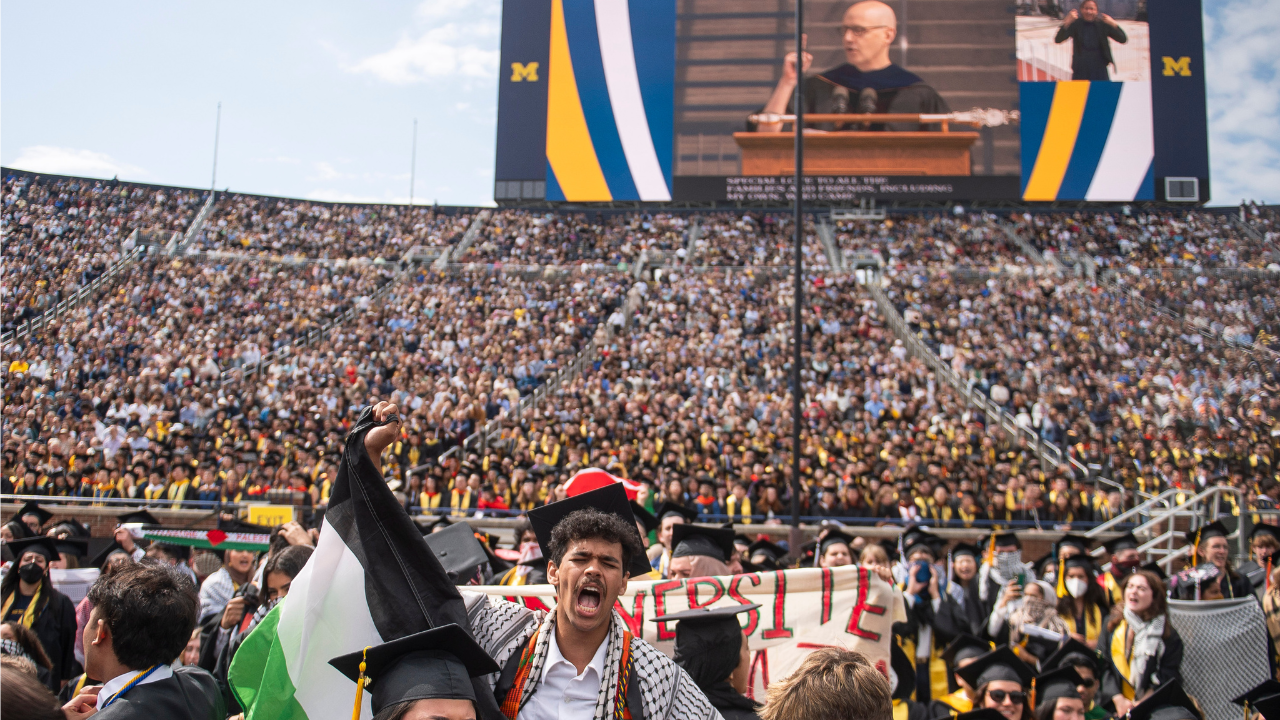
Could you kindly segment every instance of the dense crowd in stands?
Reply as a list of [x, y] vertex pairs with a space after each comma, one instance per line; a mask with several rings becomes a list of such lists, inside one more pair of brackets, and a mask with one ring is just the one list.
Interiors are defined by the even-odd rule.
[[[653, 502], [678, 502], [709, 518], [782, 516], [790, 509], [791, 454], [789, 217], [758, 213], [557, 215], [505, 209], [492, 214], [466, 252], [445, 269], [369, 261], [372, 255], [398, 256], [409, 246], [457, 243], [473, 216], [421, 208], [339, 205], [232, 195], [220, 198], [197, 244], [204, 249], [239, 249], [246, 258], [148, 256], [118, 276], [100, 302], [82, 305], [52, 327], [6, 349], [4, 483], [21, 493], [130, 499], [165, 506], [264, 497], [324, 505], [342, 437], [361, 406], [386, 398], [407, 409], [405, 431], [384, 469], [412, 512], [509, 515], [550, 500], [578, 468], [595, 467], [649, 483]], [[1167, 306], [1187, 322], [1165, 321], [1116, 285], [1034, 268], [1009, 231], [1062, 254], [1125, 228], [1195, 228], [1218, 257], [1255, 258], [1257, 243], [1208, 212], [1180, 216], [1012, 216], [943, 214], [836, 223], [831, 248], [849, 258], [878, 255], [893, 308], [963, 382], [1003, 406], [1022, 428], [1061, 449], [1070, 462], [1054, 465], [966, 401], [893, 336], [872, 296], [849, 274], [831, 276], [817, 225], [808, 225], [801, 457], [805, 516], [955, 522], [1091, 523], [1112, 517], [1142, 494], [1227, 481], [1256, 497], [1273, 491], [1275, 369], [1241, 347], [1190, 330], [1197, 317], [1216, 330], [1227, 314], [1265, 320], [1274, 302], [1265, 295]], [[535, 403], [530, 394], [575, 358], [596, 337], [591, 361]], [[155, 199], [195, 211], [199, 196], [157, 192]], [[1091, 462], [1129, 492], [1084, 481]], [[251, 256], [289, 254], [357, 262], [293, 262]], [[664, 271], [636, 279], [630, 268], [642, 258]], [[553, 273], [521, 268], [528, 265], [578, 266]], [[6, 198], [32, 181], [10, 178]], [[24, 235], [20, 252], [40, 243], [38, 236]]]
[[75, 178], [42, 178], [24, 174], [8, 174], [3, 181], [3, 209], [0, 220], [5, 246], [3, 269], [0, 275], [0, 320], [5, 333], [38, 316], [101, 275], [130, 249], [129, 238], [135, 229], [167, 235], [185, 230], [206, 200], [207, 192]]
[[449, 214], [432, 207], [414, 206], [321, 203], [239, 194], [219, 196], [215, 211], [208, 220], [193, 249], [243, 253], [255, 255], [335, 259], [368, 258], [398, 259], [413, 246], [436, 247], [456, 243], [465, 231], [472, 217], [470, 213]]

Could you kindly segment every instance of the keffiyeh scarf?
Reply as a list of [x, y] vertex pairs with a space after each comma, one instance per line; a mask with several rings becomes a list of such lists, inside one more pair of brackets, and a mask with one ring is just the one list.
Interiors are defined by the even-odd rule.
[[[515, 653], [517, 662], [535, 631], [537, 636], [529, 662], [528, 679], [518, 705], [523, 707], [538, 689], [555, 628], [555, 614], [542, 611], [533, 611], [511, 602], [482, 594], [462, 591], [475, 639], [499, 665], [505, 667]], [[633, 638], [631, 646], [632, 666], [637, 682], [633, 686], [639, 688], [645, 720], [712, 719], [718, 716], [707, 699], [685, 672], [668, 657], [640, 638]], [[597, 720], [612, 718], [620, 684], [617, 675], [623, 651], [623, 640], [626, 624], [615, 610], [612, 615], [604, 666], [609, 674], [601, 684], [593, 717]], [[500, 674], [490, 675], [490, 685], [495, 687]]]

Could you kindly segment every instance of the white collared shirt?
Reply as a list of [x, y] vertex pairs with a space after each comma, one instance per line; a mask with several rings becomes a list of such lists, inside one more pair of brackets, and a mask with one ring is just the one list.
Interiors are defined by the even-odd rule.
[[607, 639], [601, 643], [594, 656], [581, 675], [577, 673], [575, 665], [564, 658], [553, 633], [540, 682], [533, 694], [519, 713], [517, 720], [587, 720], [594, 717], [595, 706], [605, 671], [604, 664], [607, 646]]
[[[146, 672], [146, 668], [142, 670], [131, 670], [116, 677], [104, 684], [97, 696], [98, 703], [104, 704], [117, 693], [135, 677]], [[136, 685], [143, 685], [172, 677], [173, 671], [169, 665], [161, 665]]]

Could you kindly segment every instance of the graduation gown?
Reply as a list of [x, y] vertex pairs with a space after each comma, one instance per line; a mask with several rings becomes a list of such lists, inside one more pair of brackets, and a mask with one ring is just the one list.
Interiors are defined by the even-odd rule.
[[74, 646], [77, 629], [74, 605], [68, 597], [50, 586], [51, 592], [47, 602], [40, 600], [43, 605], [38, 611], [32, 623], [31, 627], [52, 663], [52, 667], [48, 675], [47, 685], [56, 693], [60, 688], [61, 681], [71, 679], [76, 668]]
[[[1113, 631], [1104, 626], [1098, 640], [1098, 649], [1102, 655], [1102, 670], [1100, 686], [1095, 702], [1114, 712], [1112, 698], [1116, 695], [1132, 696], [1135, 692], [1127, 679], [1128, 662], [1130, 658], [1124, 655], [1124, 635], [1128, 630], [1127, 624], [1122, 622]], [[1156, 689], [1172, 681], [1181, 681], [1180, 667], [1184, 651], [1183, 642], [1175, 629], [1166, 624], [1169, 635], [1163, 638], [1163, 650], [1147, 668], [1146, 688]]]
[[[896, 65], [891, 65], [880, 70], [863, 73], [851, 65], [845, 64], [804, 80], [805, 113], [831, 113], [839, 111], [838, 104], [845, 103], [845, 112], [858, 113], [859, 95], [864, 88], [875, 90], [877, 97], [875, 113], [949, 113], [950, 109], [938, 93], [918, 76]], [[886, 123], [872, 125], [870, 130], [913, 131], [938, 129], [936, 125], [921, 126], [917, 123]], [[819, 124], [813, 127], [834, 131], [834, 124]], [[793, 100], [787, 106], [787, 113], [794, 113]], [[749, 129], [754, 130], [754, 126], [749, 123]]]
[[156, 720], [161, 717], [167, 720], [225, 720], [226, 711], [222, 695], [214, 678], [206, 671], [192, 667], [182, 667], [175, 670], [172, 677], [134, 687], [103, 710], [98, 711], [95, 716], [99, 720]]

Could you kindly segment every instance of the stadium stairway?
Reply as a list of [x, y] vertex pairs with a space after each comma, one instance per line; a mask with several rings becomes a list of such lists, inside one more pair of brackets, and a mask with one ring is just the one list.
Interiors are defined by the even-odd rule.
[[[138, 242], [140, 232], [136, 229], [130, 236], [133, 245], [126, 250], [119, 260], [110, 266], [90, 283], [37, 317], [33, 318], [11, 332], [0, 336], [0, 346], [7, 346], [28, 336], [75, 309], [106, 287], [120, 274], [147, 253], [148, 245]], [[170, 254], [182, 251], [201, 230], [215, 203], [216, 193], [211, 193], [204, 205], [185, 232], [181, 234], [175, 233], [164, 250]]]
[[170, 255], [183, 254], [192, 241], [197, 237], [202, 230], [207, 219], [216, 205], [217, 192], [211, 192], [209, 197], [185, 233], [180, 236], [175, 236], [170, 242], [166, 250]]
[[437, 269], [441, 269], [450, 262], [450, 258], [458, 258], [462, 256], [475, 240], [493, 213], [487, 209], [479, 212], [469, 224], [467, 229], [463, 236], [455, 246], [446, 250], [436, 260], [433, 266]]
[[[989, 398], [967, 384], [945, 363], [909, 328], [889, 296], [880, 285], [880, 275], [871, 272], [865, 285], [893, 333], [901, 341], [909, 353], [923, 361], [941, 380], [949, 385], [964, 398], [967, 404], [983, 412], [989, 420], [995, 421], [1009, 437], [1024, 440], [1045, 467], [1056, 467], [1065, 463], [1070, 465], [1074, 471], [1111, 488], [1123, 491], [1124, 487], [1111, 479], [1098, 475], [1095, 471], [1066, 454], [1057, 446], [1040, 438], [1035, 432], [1019, 425], [1011, 414]], [[1143, 499], [1151, 497], [1144, 494]]]

